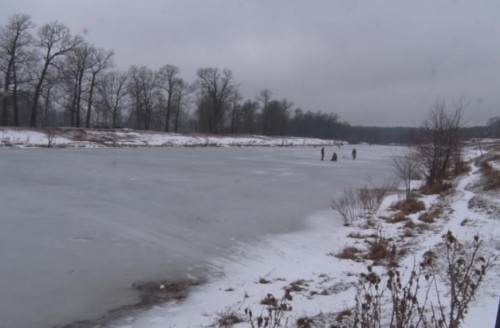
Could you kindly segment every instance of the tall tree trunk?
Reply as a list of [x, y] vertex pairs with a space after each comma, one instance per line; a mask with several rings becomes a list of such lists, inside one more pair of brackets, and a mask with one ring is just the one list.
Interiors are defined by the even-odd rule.
[[4, 85], [4, 93], [2, 99], [2, 105], [1, 112], [2, 116], [1, 123], [2, 126], [5, 126], [9, 124], [9, 119], [8, 102], [8, 98], [7, 94], [9, 90], [10, 82], [10, 77], [13, 63], [13, 59], [11, 59], [8, 64], [8, 66], [5, 74]]
[[87, 109], [86, 118], [85, 128], [90, 128], [91, 111], [92, 105], [93, 92], [95, 84], [96, 74], [97, 73], [93, 73], [92, 76], [89, 93], [88, 105]]
[[37, 123], [38, 102], [40, 97], [41, 91], [41, 89], [43, 85], [47, 71], [49, 63], [49, 61], [46, 61], [43, 68], [42, 72], [40, 76], [34, 92], [33, 101], [31, 110], [30, 125], [32, 127], [36, 127]]
[[165, 132], [169, 132], [169, 127], [171, 111], [172, 95], [172, 91], [170, 90], [169, 89], [167, 101], [166, 117], [165, 128]]

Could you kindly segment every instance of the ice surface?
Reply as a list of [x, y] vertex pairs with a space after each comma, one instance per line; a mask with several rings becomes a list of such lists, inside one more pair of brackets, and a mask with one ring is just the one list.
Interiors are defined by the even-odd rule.
[[206, 275], [210, 270], [210, 259], [217, 257], [231, 258], [231, 250], [240, 243], [255, 240], [267, 234], [300, 230], [304, 219], [316, 211], [328, 210], [332, 198], [341, 194], [346, 186], [363, 184], [368, 176], [377, 182], [391, 180], [393, 174], [390, 164], [393, 147], [359, 146], [357, 161], [350, 160], [351, 147], [326, 147], [326, 159], [335, 151], [339, 156], [339, 162], [321, 161], [319, 148], [164, 148], [142, 149], [0, 149], [0, 197], [2, 204], [0, 224], [0, 317], [4, 326], [11, 328], [37, 327], [44, 328], [77, 320], [96, 318], [112, 308], [136, 301], [130, 287], [132, 282]]

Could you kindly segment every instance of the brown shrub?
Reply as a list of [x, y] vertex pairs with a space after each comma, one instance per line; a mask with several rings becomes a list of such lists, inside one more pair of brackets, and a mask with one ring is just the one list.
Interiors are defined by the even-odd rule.
[[395, 245], [390, 245], [389, 240], [380, 236], [373, 241], [367, 241], [369, 246], [368, 251], [365, 255], [365, 259], [373, 260], [377, 264], [385, 261], [394, 262], [396, 261], [397, 253]]
[[440, 194], [451, 189], [452, 186], [451, 183], [442, 181], [441, 180], [431, 184], [426, 184], [421, 190], [422, 194], [426, 195], [439, 194]]
[[353, 313], [352, 310], [349, 309], [345, 309], [337, 314], [336, 319], [337, 322], [343, 322], [346, 317], [348, 317], [352, 316]]
[[436, 217], [435, 213], [431, 212], [424, 212], [419, 216], [418, 220], [423, 222], [426, 223], [434, 223], [436, 218]]
[[262, 299], [260, 303], [263, 305], [266, 305], [276, 307], [278, 304], [278, 300], [271, 294], [267, 294], [267, 296], [263, 299]]
[[262, 277], [259, 279], [259, 283], [262, 284], [270, 284], [271, 282], [271, 281], [266, 279]]
[[306, 317], [301, 318], [297, 319], [296, 323], [298, 328], [309, 328], [316, 327], [316, 325], [314, 322], [314, 320]]
[[500, 171], [494, 169], [492, 165], [488, 162], [484, 161], [480, 163], [481, 173], [482, 173], [484, 178], [484, 182], [483, 189], [486, 190], [496, 190], [500, 189]]
[[228, 327], [226, 328], [232, 327], [237, 324], [240, 323], [244, 322], [244, 320], [238, 316], [238, 314], [233, 311], [229, 311], [219, 313], [218, 312], [216, 321], [218, 327]]
[[425, 204], [421, 201], [418, 200], [414, 198], [410, 198], [410, 199], [400, 201], [392, 205], [392, 209], [397, 210], [399, 210], [403, 215], [407, 215], [419, 212], [425, 210]]
[[413, 229], [417, 226], [416, 225], [412, 220], [407, 220], [404, 225], [404, 228], [409, 229]]
[[347, 259], [355, 261], [358, 259], [358, 253], [359, 255], [362, 251], [359, 249], [353, 246], [348, 246], [344, 248], [341, 251], [335, 255], [338, 258], [343, 259]]
[[352, 232], [348, 234], [347, 237], [355, 239], [365, 239], [367, 238], [377, 236], [372, 234], [373, 235], [362, 234], [359, 232]]
[[465, 162], [461, 162], [454, 168], [455, 170], [455, 175], [461, 175], [467, 173], [471, 171], [471, 167], [466, 163]]

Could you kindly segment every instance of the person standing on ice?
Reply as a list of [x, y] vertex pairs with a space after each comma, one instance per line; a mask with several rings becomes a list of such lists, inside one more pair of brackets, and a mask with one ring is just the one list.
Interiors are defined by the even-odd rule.
[[353, 148], [352, 153], [353, 160], [357, 159], [356, 158], [356, 154], [357, 154], [356, 148]]
[[322, 162], [324, 160], [324, 156], [325, 150], [323, 146], [321, 149], [321, 158]]

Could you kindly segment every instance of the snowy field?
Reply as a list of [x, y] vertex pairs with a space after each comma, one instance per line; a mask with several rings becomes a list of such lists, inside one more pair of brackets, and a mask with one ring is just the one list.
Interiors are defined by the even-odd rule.
[[[339, 156], [339, 162], [321, 161], [318, 147], [216, 148], [122, 148], [88, 149], [0, 148], [0, 197], [2, 204], [0, 223], [0, 327], [17, 328], [33, 327], [46, 328], [79, 320], [98, 318], [112, 308], [136, 301], [136, 296], [130, 287], [133, 282], [166, 279], [209, 279], [210, 283], [205, 285], [188, 300], [184, 312], [180, 310], [185, 305], [168, 306], [167, 313], [181, 311], [175, 322], [153, 314], [142, 321], [138, 317], [129, 318], [124, 327], [184, 327], [200, 325], [213, 318], [204, 315], [224, 304], [213, 303], [205, 308], [201, 301], [206, 292], [221, 286], [233, 287], [237, 292], [222, 295], [229, 303], [242, 297], [247, 287], [237, 288], [239, 283], [234, 271], [245, 271], [245, 265], [252, 265], [252, 279], [258, 279], [253, 273], [278, 279], [283, 269], [302, 275], [302, 270], [311, 266], [307, 259], [308, 251], [323, 251], [309, 248], [317, 244], [332, 250], [343, 245], [336, 242], [337, 234], [342, 232], [342, 224], [330, 209], [330, 201], [341, 194], [344, 187], [362, 185], [368, 176], [376, 183], [392, 179], [391, 156], [397, 147], [358, 146], [358, 160], [349, 159], [351, 147], [328, 146], [325, 151], [327, 160], [335, 150]], [[296, 241], [305, 253], [296, 252], [296, 260], [277, 268], [268, 266], [267, 256], [283, 252], [280, 247]], [[215, 285], [222, 275], [236, 279]], [[162, 325], [154, 325], [155, 320], [161, 320]], [[327, 268], [317, 267], [318, 274]]]

